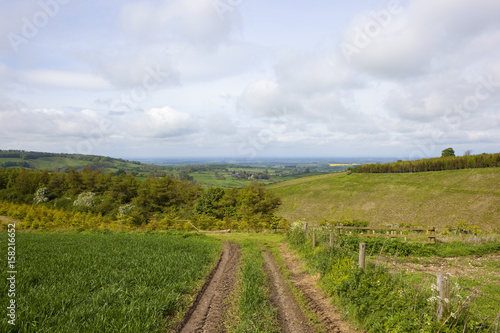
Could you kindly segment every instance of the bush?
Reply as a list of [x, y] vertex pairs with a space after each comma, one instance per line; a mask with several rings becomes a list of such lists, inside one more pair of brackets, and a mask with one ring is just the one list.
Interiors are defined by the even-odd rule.
[[95, 204], [95, 198], [96, 194], [92, 192], [86, 192], [79, 194], [78, 197], [73, 203], [74, 206], [85, 207], [89, 208], [94, 206]]
[[50, 190], [46, 187], [41, 187], [43, 188], [39, 188], [36, 192], [33, 200], [35, 205], [42, 203], [48, 202], [49, 200], [50, 194]]
[[340, 224], [341, 226], [360, 227], [367, 227], [371, 224], [370, 223], [369, 221], [364, 221], [355, 219], [351, 220], [349, 219], [345, 219], [341, 221], [333, 224], [334, 225]]

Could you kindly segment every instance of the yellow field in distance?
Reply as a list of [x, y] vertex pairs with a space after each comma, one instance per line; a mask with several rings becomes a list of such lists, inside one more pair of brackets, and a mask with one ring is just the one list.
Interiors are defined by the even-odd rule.
[[352, 164], [354, 163], [348, 164], [335, 163], [331, 164], [333, 163], [328, 164], [332, 167], [339, 166], [351, 166], [360, 165], [358, 164]]

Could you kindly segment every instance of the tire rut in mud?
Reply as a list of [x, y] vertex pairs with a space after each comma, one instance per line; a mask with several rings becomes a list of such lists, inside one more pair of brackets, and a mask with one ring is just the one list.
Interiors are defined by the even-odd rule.
[[241, 255], [240, 248], [238, 244], [231, 242], [225, 242], [223, 252], [218, 263], [212, 272], [193, 305], [188, 311], [180, 327], [177, 331], [183, 333], [203, 332], [212, 333], [224, 332], [223, 321], [226, 310], [226, 300], [235, 285], [236, 279], [236, 272]]
[[326, 296], [324, 292], [317, 286], [319, 275], [313, 276], [304, 272], [302, 268], [302, 264], [293, 252], [284, 244], [280, 245], [280, 253], [286, 264], [286, 268], [290, 273], [291, 280], [295, 287], [300, 290], [308, 308], [316, 315], [322, 326], [324, 332], [341, 333], [345, 333], [362, 332], [362, 330], [357, 330], [348, 323], [342, 320], [342, 316], [332, 303], [330, 298]]
[[309, 323], [309, 319], [305, 316], [300, 307], [295, 300], [293, 295], [288, 285], [284, 280], [279, 269], [276, 264], [272, 255], [269, 251], [263, 251], [263, 256], [265, 260], [265, 270], [269, 278], [271, 294], [271, 301], [278, 310], [278, 319], [283, 333], [304, 333], [315, 332], [314, 327]]

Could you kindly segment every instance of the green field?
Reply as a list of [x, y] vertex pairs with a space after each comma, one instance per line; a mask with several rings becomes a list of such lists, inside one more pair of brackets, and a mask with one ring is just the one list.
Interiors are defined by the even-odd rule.
[[484, 231], [498, 230], [500, 226], [500, 168], [488, 168], [418, 173], [396, 174], [331, 174], [297, 179], [267, 186], [282, 197], [283, 203], [277, 212], [292, 221], [303, 220], [311, 222], [351, 220], [355, 219], [369, 221], [372, 226], [385, 226], [394, 224], [444, 228], [464, 223], [477, 226]]
[[[14, 329], [3, 319], [0, 328], [0, 332], [164, 332], [169, 321], [180, 319], [171, 317], [180, 314], [192, 300], [192, 296], [216, 261], [221, 251], [220, 241], [197, 234], [171, 233], [108, 233], [107, 232], [39, 233], [18, 232], [16, 236], [16, 305], [16, 325]], [[7, 233], [1, 232], [2, 248], [6, 254]], [[1, 307], [6, 309], [8, 298], [2, 296]], [[3, 283], [2, 295], [7, 295], [8, 284]], [[6, 281], [6, 269], [1, 274], [2, 281]]]

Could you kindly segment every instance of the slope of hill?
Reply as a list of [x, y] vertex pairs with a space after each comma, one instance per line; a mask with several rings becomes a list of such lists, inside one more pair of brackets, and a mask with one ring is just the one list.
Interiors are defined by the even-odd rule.
[[402, 174], [335, 174], [304, 178], [275, 184], [268, 187], [281, 196], [283, 201], [278, 213], [292, 221], [301, 220], [314, 222], [329, 221], [340, 221], [344, 219], [354, 219], [370, 221], [372, 226], [385, 226], [389, 224], [404, 224], [442, 228], [448, 226], [457, 226], [460, 222], [478, 226], [483, 230], [500, 230], [500, 168], [490, 168]]
[[90, 166], [93, 170], [99, 170], [103, 172], [128, 173], [138, 176], [142, 176], [146, 175], [150, 172], [160, 172], [166, 170], [167, 166], [158, 166], [146, 164], [140, 162], [124, 160], [124, 159], [93, 155], [73, 154], [38, 152], [32, 152], [16, 150], [0, 150], [0, 168], [15, 168], [22, 167], [32, 169], [55, 171], [66, 171], [71, 168], [80, 171]]

